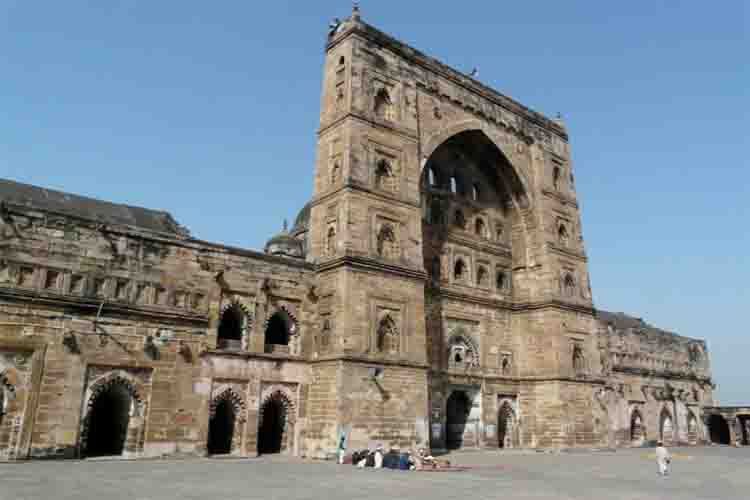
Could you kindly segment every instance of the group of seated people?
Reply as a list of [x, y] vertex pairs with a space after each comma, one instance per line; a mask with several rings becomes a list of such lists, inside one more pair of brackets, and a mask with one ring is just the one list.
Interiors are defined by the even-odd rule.
[[351, 464], [360, 468], [368, 467], [379, 468], [385, 468], [401, 470], [419, 470], [436, 468], [441, 465], [434, 457], [428, 454], [424, 448], [420, 448], [415, 455], [409, 451], [401, 452], [396, 449], [392, 449], [386, 453], [383, 449], [382, 445], [378, 445], [373, 451], [367, 449], [356, 451], [351, 455]]

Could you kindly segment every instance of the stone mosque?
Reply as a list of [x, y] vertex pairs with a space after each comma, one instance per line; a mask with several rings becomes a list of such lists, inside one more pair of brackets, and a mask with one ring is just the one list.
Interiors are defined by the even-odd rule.
[[707, 343], [655, 328], [642, 319], [594, 308], [568, 134], [561, 119], [550, 119], [365, 23], [356, 7], [350, 17], [333, 25], [327, 37], [313, 192], [291, 227], [270, 238], [261, 252], [196, 239], [167, 212], [112, 203], [5, 180], [0, 187], [0, 459], [288, 454], [316, 458], [331, 457], [343, 436], [348, 450], [380, 444], [404, 449], [625, 447], [664, 441], [669, 445], [748, 441], [750, 409], [715, 407]]

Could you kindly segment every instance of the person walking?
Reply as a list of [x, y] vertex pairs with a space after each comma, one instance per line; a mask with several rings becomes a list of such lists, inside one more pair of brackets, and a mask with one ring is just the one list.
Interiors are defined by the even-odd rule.
[[338, 463], [343, 465], [345, 456], [346, 450], [346, 435], [342, 433], [340, 437], [338, 448]]
[[656, 449], [656, 457], [658, 468], [658, 475], [665, 476], [669, 475], [669, 468], [671, 461], [671, 456], [669, 452], [663, 444], [662, 441], [658, 441]]

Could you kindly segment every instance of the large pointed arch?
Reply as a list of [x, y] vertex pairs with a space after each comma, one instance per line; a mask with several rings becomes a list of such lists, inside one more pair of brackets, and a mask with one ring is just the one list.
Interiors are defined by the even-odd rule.
[[[437, 172], [437, 176], [456, 175], [459, 170], [464, 175], [462, 165], [470, 167], [464, 174], [472, 176], [471, 183], [480, 188], [483, 194], [480, 200], [471, 200], [471, 211], [480, 212], [494, 209], [508, 215], [517, 235], [511, 243], [514, 265], [525, 267], [529, 265], [530, 238], [528, 229], [531, 225], [532, 190], [522, 166], [528, 155], [519, 154], [527, 145], [473, 120], [455, 123], [426, 139], [422, 154], [420, 188], [423, 206], [431, 206], [433, 200], [448, 200], [449, 205], [454, 202], [466, 205], [468, 201], [465, 194], [448, 192], [444, 188], [430, 183], [430, 172]], [[460, 163], [457, 169], [456, 160]]]

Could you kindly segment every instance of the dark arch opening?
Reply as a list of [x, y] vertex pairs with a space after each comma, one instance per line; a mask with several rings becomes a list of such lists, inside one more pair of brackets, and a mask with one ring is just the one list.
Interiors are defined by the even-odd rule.
[[123, 453], [127, 435], [131, 407], [133, 402], [131, 395], [125, 385], [115, 383], [96, 396], [91, 407], [89, 417], [89, 426], [85, 448], [81, 454], [85, 457], [108, 456], [117, 456]]
[[235, 410], [229, 399], [222, 399], [216, 405], [214, 414], [210, 421], [207, 450], [210, 455], [230, 454], [232, 450], [232, 445], [235, 429]]
[[634, 410], [631, 416], [630, 429], [630, 439], [634, 444], [638, 444], [642, 442], [644, 436], [643, 429], [643, 420], [639, 410]]
[[218, 348], [240, 348], [242, 335], [242, 317], [241, 313], [236, 306], [231, 306], [226, 309], [222, 315], [218, 329]]
[[723, 416], [714, 414], [709, 419], [709, 429], [711, 441], [714, 443], [719, 444], [729, 445], [731, 441], [731, 436], [729, 426], [726, 420]]
[[292, 321], [285, 312], [281, 311], [276, 313], [269, 319], [265, 334], [265, 345], [288, 345]]
[[446, 411], [447, 420], [446, 425], [446, 445], [448, 449], [458, 449], [462, 447], [464, 443], [464, 432], [471, 408], [471, 402], [465, 392], [461, 391], [454, 391], [447, 400]]
[[454, 276], [455, 280], [460, 280], [464, 279], [466, 271], [466, 266], [463, 261], [464, 260], [458, 259], [455, 264], [454, 267]]
[[671, 414], [666, 409], [661, 412], [660, 418], [660, 439], [664, 444], [666, 446], [672, 446], [674, 439], [674, 421]]
[[280, 398], [274, 397], [270, 397], [264, 404], [262, 410], [262, 419], [258, 436], [258, 454], [267, 454], [278, 453], [282, 451], [284, 432], [286, 421], [286, 409]]
[[514, 413], [509, 403], [504, 402], [498, 414], [498, 444], [499, 448], [509, 448], [513, 447], [513, 435], [515, 431]]
[[484, 222], [482, 218], [477, 218], [475, 222], [475, 234], [483, 238], [486, 237], [486, 227]]

